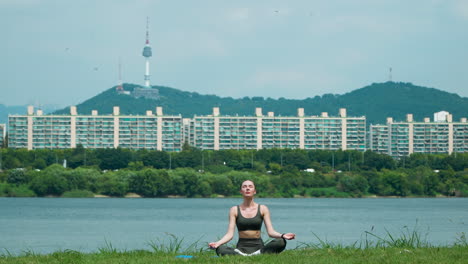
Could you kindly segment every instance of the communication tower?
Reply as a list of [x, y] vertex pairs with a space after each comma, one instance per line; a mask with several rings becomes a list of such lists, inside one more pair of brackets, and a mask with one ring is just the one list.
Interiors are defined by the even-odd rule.
[[142, 55], [144, 56], [146, 61], [145, 66], [145, 76], [144, 74], [145, 86], [146, 88], [150, 88], [150, 78], [149, 67], [150, 69], [149, 59], [152, 55], [152, 52], [149, 41], [149, 19], [147, 16], [146, 35], [146, 41], [145, 45], [143, 49]]
[[146, 61], [145, 64], [145, 73], [144, 78], [145, 82], [143, 87], [135, 87], [132, 93], [133, 97], [138, 98], [142, 97], [145, 98], [157, 100], [159, 99], [159, 90], [155, 88], [152, 88], [150, 84], [149, 62], [149, 58], [152, 56], [152, 52], [149, 41], [149, 19], [147, 16], [146, 35], [146, 41], [142, 54]]
[[117, 92], [121, 92], [125, 89], [123, 89], [123, 85], [121, 73], [121, 60], [119, 56], [118, 67], [118, 82], [117, 89], [116, 87]]

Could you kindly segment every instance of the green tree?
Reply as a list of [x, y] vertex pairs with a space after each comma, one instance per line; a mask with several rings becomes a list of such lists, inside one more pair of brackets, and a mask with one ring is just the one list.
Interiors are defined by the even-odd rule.
[[17, 158], [13, 156], [11, 156], [7, 154], [7, 158], [6, 156], [3, 161], [2, 166], [5, 169], [14, 169], [23, 167], [22, 162]]
[[71, 151], [70, 156], [67, 157], [67, 161], [68, 167], [72, 168], [76, 168], [85, 164], [85, 148], [80, 144], [79, 144]]
[[283, 164], [293, 166], [301, 170], [308, 168], [308, 164], [310, 163], [307, 153], [305, 150], [297, 149], [298, 150], [294, 150], [286, 152], [283, 157]]
[[32, 179], [30, 187], [38, 196], [53, 195], [59, 196], [65, 192], [69, 190], [68, 183], [63, 171], [59, 169], [60, 165], [52, 165], [42, 172], [37, 176]]
[[90, 190], [96, 193], [96, 184], [101, 175], [100, 171], [92, 168], [85, 168], [79, 167], [64, 174], [67, 180], [68, 184], [70, 190]]
[[47, 167], [46, 161], [41, 158], [37, 158], [32, 165], [33, 168], [42, 170], [43, 169]]
[[433, 172], [424, 176], [422, 183], [424, 187], [424, 193], [427, 195], [431, 196], [435, 196], [437, 192], [437, 189], [439, 184], [439, 180], [438, 175]]
[[281, 174], [283, 170], [280, 164], [276, 163], [269, 163], [268, 166], [269, 169], [273, 175], [277, 175]]
[[150, 166], [157, 169], [164, 169], [169, 168], [169, 162], [170, 156], [169, 158], [169, 153], [162, 151], [157, 151], [153, 150], [155, 151], [150, 151], [142, 156], [142, 161], [145, 166]]
[[382, 192], [383, 195], [387, 195], [406, 196], [408, 195], [409, 191], [407, 176], [405, 173], [401, 172], [385, 170], [383, 170], [383, 186], [384, 188]]
[[212, 193], [212, 188], [210, 184], [205, 180], [201, 180], [199, 184], [197, 193], [201, 196], [204, 197], [209, 197]]
[[184, 195], [186, 194], [186, 190], [184, 181], [183, 177], [176, 172], [176, 170], [171, 170], [167, 173], [169, 173], [169, 176], [171, 179], [173, 189], [171, 191], [172, 194], [177, 195]]
[[168, 195], [173, 188], [171, 180], [167, 172], [163, 170], [149, 169], [145, 169], [138, 172], [129, 179], [129, 189], [134, 192], [147, 197], [162, 197]]
[[132, 154], [131, 150], [127, 149], [118, 148], [116, 149], [96, 149], [97, 157], [102, 161], [99, 165], [101, 169], [106, 170], [114, 170], [119, 169], [126, 168], [128, 164], [132, 161]]
[[130, 162], [128, 165], [127, 169], [134, 171], [138, 171], [144, 169], [145, 165], [144, 164], [142, 161], [137, 161], [133, 162]]
[[225, 175], [212, 175], [211, 178], [210, 184], [213, 188], [214, 193], [227, 196], [232, 194], [233, 186], [232, 181]]
[[367, 180], [363, 176], [359, 175], [345, 175], [339, 179], [337, 189], [341, 191], [350, 193], [360, 195], [367, 193], [369, 186]]
[[198, 188], [200, 177], [193, 169], [184, 168], [176, 169], [176, 173], [182, 177], [185, 187], [185, 193], [187, 197], [193, 197], [197, 195], [198, 193]]
[[377, 153], [369, 150], [368, 150], [362, 155], [364, 155], [364, 159], [363, 168], [368, 169], [366, 170], [372, 169], [374, 168], [378, 170], [385, 169], [393, 169], [396, 167], [396, 163], [394, 159], [391, 156]]
[[24, 184], [29, 182], [29, 179], [26, 173], [26, 170], [21, 168], [17, 168], [19, 169], [13, 169], [8, 171], [7, 174], [7, 182], [11, 184], [18, 185]]
[[127, 182], [120, 179], [117, 173], [112, 172], [108, 172], [98, 179], [97, 183], [97, 188], [101, 194], [118, 197], [120, 197], [124, 196], [127, 192], [129, 187]]

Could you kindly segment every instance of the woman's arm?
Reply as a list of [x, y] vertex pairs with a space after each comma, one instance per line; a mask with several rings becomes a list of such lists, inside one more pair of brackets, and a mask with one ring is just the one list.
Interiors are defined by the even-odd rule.
[[261, 210], [268, 235], [273, 238], [283, 238], [289, 240], [296, 238], [294, 233], [280, 233], [275, 230], [274, 229], [271, 220], [270, 212], [267, 206], [265, 205], [261, 205]]
[[209, 247], [214, 249], [228, 242], [233, 238], [235, 229], [235, 225], [236, 217], [237, 213], [236, 206], [234, 206], [230, 209], [229, 216], [229, 222], [227, 231], [225, 235], [218, 241], [209, 243]]

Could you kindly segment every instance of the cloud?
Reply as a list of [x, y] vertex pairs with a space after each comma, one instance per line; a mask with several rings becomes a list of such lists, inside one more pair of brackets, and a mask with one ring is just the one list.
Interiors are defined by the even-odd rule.
[[228, 10], [227, 16], [228, 20], [235, 22], [240, 22], [248, 20], [250, 16], [251, 10], [248, 8], [235, 8]]
[[198, 57], [221, 57], [229, 55], [229, 49], [227, 43], [215, 33], [211, 32], [202, 32], [204, 31], [197, 32], [182, 31], [178, 32], [172, 32], [161, 37], [165, 40], [157, 43], [159, 50], [164, 50], [171, 59], [185, 61], [191, 58]]
[[5, 7], [23, 7], [21, 8], [27, 7], [36, 6], [40, 4], [41, 0], [0, 0], [0, 6]]
[[306, 78], [306, 74], [299, 71], [291, 70], [285, 69], [287, 70], [262, 70], [255, 73], [253, 75], [251, 78], [251, 82], [256, 86], [265, 86], [281, 84], [292, 84], [296, 82], [303, 82]]
[[468, 21], [468, 1], [464, 0], [459, 0], [457, 1], [456, 1], [453, 7], [455, 14], [459, 17], [463, 19]]

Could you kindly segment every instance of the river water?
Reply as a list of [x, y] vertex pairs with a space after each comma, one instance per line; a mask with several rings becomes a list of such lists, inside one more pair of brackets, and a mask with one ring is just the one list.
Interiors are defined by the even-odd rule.
[[[207, 199], [151, 199], [93, 198], [89, 199], [59, 198], [0, 198], [0, 253], [20, 254], [25, 252], [46, 253], [69, 249], [85, 252], [93, 252], [110, 246], [120, 250], [150, 249], [149, 243], [168, 242], [171, 234], [182, 240], [185, 247], [197, 241], [200, 246], [222, 237], [227, 229], [228, 213], [230, 207], [241, 202], [241, 199], [229, 198]], [[289, 250], [305, 243], [318, 243], [319, 239], [332, 243], [350, 244], [364, 238], [364, 232], [369, 231], [383, 237], [388, 232], [397, 236], [404, 232], [416, 230], [433, 245], [452, 245], [463, 233], [468, 233], [468, 198], [372, 198], [362, 199], [308, 198], [306, 199], [256, 199], [256, 202], [267, 205], [270, 210], [274, 228], [280, 232], [295, 232], [298, 238], [288, 243]]]

